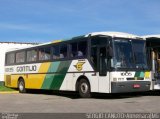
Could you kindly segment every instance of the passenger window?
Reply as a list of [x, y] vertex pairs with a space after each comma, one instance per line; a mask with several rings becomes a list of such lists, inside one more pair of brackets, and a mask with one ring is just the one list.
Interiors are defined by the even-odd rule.
[[16, 63], [21, 63], [25, 62], [25, 52], [24, 51], [16, 53]]
[[60, 50], [60, 58], [66, 58], [67, 56], [67, 45], [65, 44], [63, 45], [61, 45]]
[[49, 60], [51, 56], [51, 48], [49, 47], [47, 48], [40, 48], [39, 51], [39, 60]]
[[60, 46], [54, 46], [53, 49], [53, 59], [59, 59], [60, 58], [59, 47]]
[[87, 42], [85, 41], [80, 42], [78, 44], [78, 48], [77, 55], [78, 57], [82, 57], [86, 55], [87, 49]]
[[87, 48], [87, 42], [85, 41], [80, 41], [82, 42], [72, 43], [70, 44], [71, 48], [71, 52], [70, 56], [73, 57], [82, 57], [86, 56]]
[[37, 50], [29, 50], [31, 51], [27, 51], [27, 62], [30, 62], [37, 61]]
[[7, 58], [6, 63], [9, 64], [14, 64], [15, 62], [15, 54], [13, 53], [9, 54], [6, 55]]
[[70, 56], [72, 57], [76, 57], [77, 55], [77, 50], [78, 46], [77, 48], [77, 43], [71, 43], [71, 52]]

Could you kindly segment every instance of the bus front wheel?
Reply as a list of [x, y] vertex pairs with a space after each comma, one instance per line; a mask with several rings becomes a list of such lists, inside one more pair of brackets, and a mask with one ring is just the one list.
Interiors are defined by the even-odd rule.
[[79, 82], [78, 89], [80, 97], [85, 98], [90, 98], [91, 96], [90, 87], [89, 82], [85, 79], [81, 79]]
[[18, 83], [18, 88], [20, 93], [26, 93], [25, 84], [24, 80], [22, 79], [20, 79]]

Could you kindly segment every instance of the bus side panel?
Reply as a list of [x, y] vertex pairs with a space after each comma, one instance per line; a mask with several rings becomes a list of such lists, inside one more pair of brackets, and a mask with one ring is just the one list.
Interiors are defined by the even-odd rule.
[[23, 80], [25, 80], [25, 84], [26, 88], [31, 89], [40, 89], [42, 84], [44, 80], [45, 74], [30, 74]]
[[5, 86], [15, 88], [19, 87], [18, 86], [18, 81], [19, 77], [23, 77], [23, 79], [25, 79], [25, 75], [5, 75]]
[[88, 79], [90, 83], [91, 92], [99, 92], [99, 80], [96, 72], [92, 72], [94, 73], [87, 73], [86, 76]]
[[[60, 90], [60, 86], [61, 87], [63, 82], [65, 82], [64, 80], [65, 78], [71, 63], [71, 61], [60, 61], [58, 62], [52, 62], [48, 70], [48, 74], [46, 74], [44, 81], [41, 87], [41, 89], [47, 89], [56, 90]], [[64, 87], [65, 89], [66, 91], [66, 83]]]
[[86, 74], [82, 73], [68, 73], [65, 78], [60, 89], [61, 90], [75, 91], [76, 89], [76, 87], [77, 79], [82, 76], [85, 76], [88, 80], [90, 84], [91, 88], [91, 92], [98, 92], [98, 82], [97, 78], [98, 80], [97, 76], [91, 76], [95, 73], [84, 73]]
[[11, 75], [11, 86], [15, 88], [18, 88], [18, 81], [19, 77], [22, 77], [24, 80], [26, 78], [25, 75]]
[[45, 79], [46, 73], [47, 73], [51, 63], [49, 62], [45, 63], [42, 63], [39, 69], [37, 74], [28, 74], [28, 75], [25, 80], [26, 86], [26, 88], [35, 89], [41, 89], [41, 87]]
[[12, 87], [11, 82], [11, 75], [9, 74], [5, 75], [4, 76], [5, 86], [10, 87]]
[[60, 89], [60, 90], [64, 90], [75, 91], [76, 87], [77, 80], [78, 80], [80, 76], [85, 76], [89, 81], [91, 88], [91, 92], [98, 92], [98, 80], [97, 76], [94, 71], [87, 59], [82, 59], [78, 60], [73, 60], [68, 70], [68, 73], [67, 73]]

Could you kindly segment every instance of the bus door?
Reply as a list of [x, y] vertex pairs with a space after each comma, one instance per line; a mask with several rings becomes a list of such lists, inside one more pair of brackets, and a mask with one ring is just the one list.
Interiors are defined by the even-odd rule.
[[152, 70], [154, 74], [154, 78], [158, 80], [160, 80], [160, 51], [159, 47], [155, 47], [157, 48], [153, 48], [152, 53], [151, 57], [152, 55]]
[[98, 67], [99, 73], [98, 71], [99, 75], [98, 73], [99, 81], [98, 85], [99, 89], [99, 92], [109, 93], [110, 85], [110, 79], [109, 66], [110, 68], [109, 64], [110, 65], [109, 61], [110, 59], [108, 58], [107, 51], [107, 47], [105, 46], [99, 46], [98, 48], [97, 55], [98, 53], [97, 57], [98, 56], [97, 60], [98, 58], [97, 62], [98, 60], [97, 64], [98, 62]]
[[159, 91], [160, 87], [160, 40], [155, 38], [148, 38], [146, 44], [147, 48], [148, 62], [149, 65], [151, 69], [151, 76], [152, 80], [151, 85], [152, 86], [151, 89], [158, 89]]

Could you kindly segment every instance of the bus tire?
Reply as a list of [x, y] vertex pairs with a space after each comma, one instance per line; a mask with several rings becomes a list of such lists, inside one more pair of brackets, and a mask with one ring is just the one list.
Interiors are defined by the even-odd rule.
[[18, 82], [18, 88], [20, 93], [26, 93], [25, 84], [24, 80], [22, 79], [21, 78]]
[[90, 86], [89, 83], [86, 79], [83, 78], [79, 81], [78, 90], [80, 97], [85, 98], [90, 98], [91, 96]]

